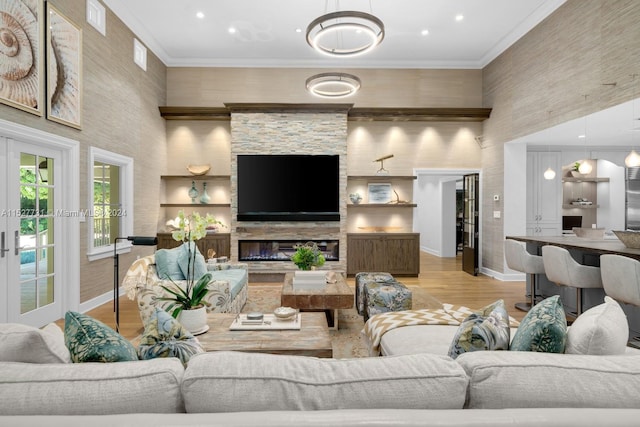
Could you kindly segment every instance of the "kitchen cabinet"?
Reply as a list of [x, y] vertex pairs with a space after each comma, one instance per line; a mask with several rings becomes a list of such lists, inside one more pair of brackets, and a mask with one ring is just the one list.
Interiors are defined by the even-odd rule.
[[[527, 152], [527, 159], [527, 235], [557, 235], [561, 233], [562, 199], [560, 152]], [[556, 172], [556, 177], [551, 180], [544, 179], [544, 171], [550, 167]]]

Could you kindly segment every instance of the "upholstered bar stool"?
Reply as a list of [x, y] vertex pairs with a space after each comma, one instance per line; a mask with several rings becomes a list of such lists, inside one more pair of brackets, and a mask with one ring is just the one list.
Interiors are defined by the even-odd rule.
[[[600, 266], [603, 286], [606, 294], [617, 301], [635, 306], [640, 308], [640, 261], [625, 256], [609, 254], [605, 254], [600, 257]], [[635, 347], [640, 347], [640, 337], [634, 337], [630, 343]]]
[[576, 317], [582, 313], [582, 289], [587, 288], [602, 288], [601, 271], [599, 267], [583, 265], [574, 260], [568, 250], [557, 246], [550, 245], [542, 246], [542, 254], [545, 271], [547, 278], [558, 285], [572, 287], [576, 288]]
[[533, 255], [527, 252], [524, 244], [512, 239], [505, 239], [504, 249], [507, 265], [510, 269], [528, 274], [530, 278], [530, 302], [520, 302], [515, 304], [515, 308], [522, 311], [527, 311], [536, 304], [536, 275], [545, 273], [543, 261], [541, 256]]

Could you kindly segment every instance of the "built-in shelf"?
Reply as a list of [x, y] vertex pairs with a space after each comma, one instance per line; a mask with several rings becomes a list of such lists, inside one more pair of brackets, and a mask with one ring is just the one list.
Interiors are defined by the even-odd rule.
[[161, 175], [161, 179], [166, 180], [191, 179], [194, 180], [220, 179], [230, 179], [230, 175]]
[[389, 203], [385, 204], [367, 203], [362, 203], [358, 204], [347, 204], [347, 208], [413, 208], [417, 207], [417, 204], [409, 203]]
[[597, 182], [595, 183], [602, 182], [608, 182], [611, 180], [607, 177], [589, 177], [585, 178], [581, 177], [563, 177], [561, 182]]
[[351, 180], [360, 180], [377, 181], [400, 180], [413, 180], [417, 179], [417, 176], [407, 176], [401, 175], [403, 176], [393, 175], [359, 175], [357, 176], [351, 175], [347, 177]]
[[564, 209], [595, 209], [599, 208], [599, 205], [595, 204], [589, 205], [577, 205], [567, 204], [563, 204], [562, 207]]
[[231, 207], [230, 203], [218, 203], [210, 204], [212, 203], [207, 204], [199, 203], [161, 203], [160, 206], [163, 207]]

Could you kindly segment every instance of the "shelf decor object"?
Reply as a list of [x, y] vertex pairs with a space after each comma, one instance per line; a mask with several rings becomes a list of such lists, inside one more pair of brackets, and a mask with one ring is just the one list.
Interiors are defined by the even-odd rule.
[[391, 202], [392, 198], [392, 187], [390, 183], [368, 183], [368, 204], [385, 204]]
[[388, 154], [390, 155], [383, 156], [379, 158], [374, 160], [374, 162], [380, 162], [380, 167], [376, 173], [376, 175], [388, 175], [389, 171], [384, 168], [384, 160], [391, 158], [395, 157], [394, 156], [393, 154]]
[[207, 184], [205, 181], [203, 184], [203, 190], [202, 194], [200, 198], [200, 203], [203, 204], [207, 204], [209, 203], [211, 198], [210, 197], [207, 192]]
[[199, 193], [195, 186], [195, 181], [192, 181], [192, 185], [189, 191], [188, 192], [189, 197], [191, 198], [191, 202], [195, 204], [197, 199], [199, 195]]
[[191, 165], [191, 164], [187, 166], [187, 170], [193, 175], [198, 176], [204, 175], [209, 171], [211, 167], [209, 164], [201, 165]]
[[383, 41], [385, 34], [385, 28], [383, 22], [372, 14], [356, 11], [338, 11], [330, 13], [326, 13], [312, 21], [306, 29], [306, 39], [308, 44], [317, 51], [323, 54], [334, 57], [351, 57], [366, 53], [372, 50]]

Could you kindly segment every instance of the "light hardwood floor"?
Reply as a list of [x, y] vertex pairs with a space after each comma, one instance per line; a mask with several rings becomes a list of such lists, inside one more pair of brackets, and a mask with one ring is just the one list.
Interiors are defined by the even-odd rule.
[[[461, 256], [454, 258], [441, 258], [420, 252], [421, 268], [419, 277], [398, 277], [398, 280], [407, 285], [418, 286], [426, 290], [434, 297], [442, 302], [462, 305], [472, 308], [480, 308], [500, 298], [504, 300], [510, 315], [518, 320], [522, 320], [525, 313], [514, 309], [515, 302], [525, 301], [525, 282], [503, 282], [484, 275], [472, 276], [462, 271], [462, 263]], [[132, 339], [142, 333], [143, 328], [135, 301], [131, 301], [123, 295], [120, 299], [120, 332], [126, 339]], [[113, 303], [107, 303], [86, 313], [115, 328], [115, 316], [113, 310]], [[349, 277], [347, 282], [353, 286], [355, 278]], [[259, 283], [252, 282], [248, 285], [266, 285], [267, 283]], [[64, 321], [60, 319], [57, 323], [62, 326]], [[277, 282], [268, 285], [281, 286]]]

